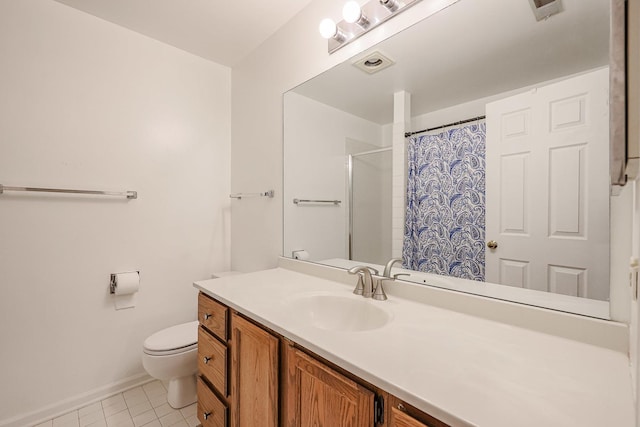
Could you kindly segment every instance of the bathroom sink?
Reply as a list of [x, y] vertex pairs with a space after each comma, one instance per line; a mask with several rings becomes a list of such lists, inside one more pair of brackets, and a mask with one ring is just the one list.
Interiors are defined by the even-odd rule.
[[365, 331], [377, 329], [386, 325], [391, 319], [391, 315], [386, 309], [382, 307], [385, 303], [381, 301], [376, 301], [353, 295], [315, 294], [308, 294], [289, 299], [291, 309], [301, 322], [306, 322], [319, 329], [335, 331]]

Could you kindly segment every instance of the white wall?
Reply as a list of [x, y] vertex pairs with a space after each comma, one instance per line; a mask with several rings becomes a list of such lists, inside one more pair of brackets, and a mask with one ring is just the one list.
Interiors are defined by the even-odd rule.
[[[284, 128], [284, 139], [288, 142], [284, 150], [286, 168], [284, 174], [287, 184], [284, 194], [284, 221], [288, 224], [284, 238], [284, 253], [290, 257], [293, 250], [305, 249], [309, 252], [312, 260], [347, 257], [346, 231], [347, 227], [348, 192], [346, 178], [346, 156], [349, 152], [348, 145], [349, 140], [361, 141], [373, 148], [381, 146], [381, 126], [292, 92], [286, 95], [284, 106], [287, 118]], [[293, 204], [293, 198], [304, 199], [336, 199], [342, 202], [339, 206], [329, 205]]]
[[[50, 0], [0, 1], [0, 183], [5, 185], [124, 190], [137, 190], [140, 198], [131, 201], [91, 197], [6, 193], [0, 196], [0, 311], [2, 318], [0, 325], [0, 425], [23, 425], [84, 400], [94, 392], [103, 393], [144, 372], [140, 362], [142, 340], [157, 329], [196, 318], [196, 294], [191, 281], [207, 278], [211, 271], [229, 269], [230, 113], [230, 70]], [[110, 272], [140, 270], [142, 279], [137, 308], [115, 312], [108, 288]]]
[[315, 0], [306, 8], [250, 55], [233, 68], [232, 115], [232, 192], [264, 191], [274, 187], [277, 196], [271, 200], [262, 200], [259, 206], [235, 200], [232, 204], [232, 269], [242, 271], [252, 271], [274, 267], [282, 250], [282, 139], [282, 96], [284, 92], [424, 18], [455, 0], [438, 0], [422, 2], [330, 56], [327, 52], [327, 42], [319, 36], [317, 28], [321, 18], [330, 17], [339, 22], [344, 0]]

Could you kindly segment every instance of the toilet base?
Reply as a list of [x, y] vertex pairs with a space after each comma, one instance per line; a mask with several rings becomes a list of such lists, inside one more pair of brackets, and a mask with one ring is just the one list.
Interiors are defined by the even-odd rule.
[[183, 377], [175, 378], [170, 380], [168, 386], [167, 402], [172, 408], [179, 409], [190, 405], [196, 402], [196, 374]]

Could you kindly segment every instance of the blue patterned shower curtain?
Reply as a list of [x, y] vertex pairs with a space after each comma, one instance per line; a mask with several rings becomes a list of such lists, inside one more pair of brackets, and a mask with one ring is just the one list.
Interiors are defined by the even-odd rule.
[[414, 270], [474, 280], [485, 281], [485, 151], [486, 125], [482, 122], [458, 128], [450, 128], [438, 134], [411, 137], [408, 146], [408, 168], [407, 201], [403, 250], [404, 267]]

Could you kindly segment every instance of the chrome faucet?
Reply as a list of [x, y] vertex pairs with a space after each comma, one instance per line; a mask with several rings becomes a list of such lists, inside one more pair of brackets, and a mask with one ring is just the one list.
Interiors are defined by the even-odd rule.
[[364, 266], [356, 266], [348, 270], [348, 274], [358, 274], [359, 276], [358, 281], [353, 293], [357, 295], [361, 295], [364, 297], [372, 297], [374, 292], [374, 287], [372, 273], [377, 275], [378, 271], [372, 267]]
[[393, 265], [397, 262], [403, 263], [401, 262], [403, 262], [402, 258], [393, 258], [387, 262], [384, 269], [383, 276], [387, 278], [391, 278], [391, 272]]

